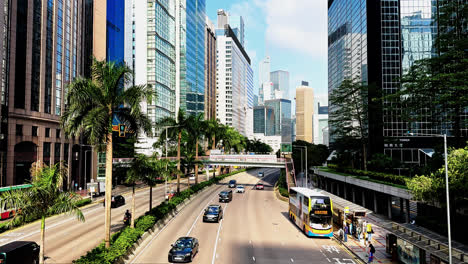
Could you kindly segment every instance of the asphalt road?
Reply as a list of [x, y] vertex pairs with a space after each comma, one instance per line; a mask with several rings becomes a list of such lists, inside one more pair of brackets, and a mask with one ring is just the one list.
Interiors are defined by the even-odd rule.
[[[54, 216], [46, 219], [45, 248], [46, 263], [70, 263], [95, 247], [104, 240], [104, 207], [102, 203], [97, 203], [85, 208], [82, 211], [85, 216], [85, 222], [78, 222], [75, 217], [67, 215]], [[0, 246], [15, 241], [34, 241], [40, 244], [40, 222], [36, 222], [20, 228], [4, 233], [0, 235]], [[131, 193], [124, 196], [126, 201], [125, 205], [117, 208], [113, 208], [111, 212], [112, 222], [111, 228], [113, 233], [117, 231], [123, 226], [123, 215], [128, 208], [131, 212]], [[136, 193], [136, 217], [144, 214], [149, 208], [149, 188]], [[153, 207], [159, 205], [164, 199], [164, 184], [153, 189]], [[183, 189], [187, 188], [187, 183], [182, 181], [181, 188]], [[176, 184], [172, 182], [172, 188], [176, 191]], [[200, 175], [199, 179], [204, 180], [206, 175]], [[169, 191], [171, 187], [169, 183], [168, 187]]]
[[[128, 263], [168, 263], [168, 254], [170, 247], [179, 237], [190, 236], [198, 238], [200, 245], [199, 252], [194, 258], [193, 263], [211, 264], [218, 263], [224, 264], [235, 263], [243, 264], [252, 263], [282, 264], [287, 263], [320, 263], [347, 264], [359, 263], [332, 239], [314, 239], [305, 237], [299, 229], [288, 220], [288, 204], [277, 199], [273, 192], [273, 186], [279, 175], [279, 169], [264, 169], [266, 177], [260, 178], [256, 177], [259, 170], [251, 171], [234, 176], [238, 183], [246, 186], [246, 194], [234, 193], [233, 201], [229, 203], [222, 203], [224, 211], [224, 219], [219, 223], [202, 223], [202, 213], [208, 204], [218, 204], [218, 192], [228, 187], [224, 184], [220, 184], [212, 189], [197, 196], [193, 201], [180, 211], [178, 215], [159, 232], [153, 236], [151, 242], [137, 251], [135, 257]], [[263, 182], [266, 190], [253, 190], [254, 185], [258, 182]]]

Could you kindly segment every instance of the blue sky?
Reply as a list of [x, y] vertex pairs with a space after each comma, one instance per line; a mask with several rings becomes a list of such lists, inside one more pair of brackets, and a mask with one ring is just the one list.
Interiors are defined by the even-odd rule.
[[254, 73], [255, 94], [258, 94], [258, 63], [265, 55], [267, 50], [271, 60], [271, 71], [278, 70], [285, 70], [290, 72], [290, 98], [294, 99], [295, 87], [299, 85], [301, 80], [309, 81], [309, 86], [313, 87], [315, 94], [327, 94], [327, 0], [206, 0], [206, 13], [216, 26], [217, 20], [217, 9], [223, 9], [234, 15], [242, 15], [245, 23], [245, 40], [246, 50], [252, 60], [252, 66]]

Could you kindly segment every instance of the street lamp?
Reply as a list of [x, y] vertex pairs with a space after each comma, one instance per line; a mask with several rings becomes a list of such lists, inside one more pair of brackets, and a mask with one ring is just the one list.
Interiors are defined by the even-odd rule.
[[[165, 154], [167, 160], [168, 157], [168, 128], [172, 128], [177, 127], [179, 126], [165, 126], [164, 128], [166, 133], [165, 146], [166, 150], [165, 148]], [[167, 193], [167, 175], [165, 178], [165, 192], [164, 197], [166, 197]], [[167, 164], [166, 166], [166, 171], [167, 169]]]
[[[306, 189], [308, 186], [308, 174], [307, 153], [307, 146], [293, 146], [293, 148], [305, 148], [305, 167], [306, 167], [305, 171], [306, 185]], [[301, 158], [302, 160], [302, 155], [301, 154]], [[302, 161], [301, 162], [301, 167], [302, 165]]]
[[428, 136], [443, 137], [444, 139], [444, 150], [445, 172], [446, 189], [447, 211], [447, 215], [448, 235], [449, 257], [449, 263], [452, 264], [452, 256], [451, 237], [450, 216], [450, 211], [449, 194], [449, 190], [448, 169], [448, 165], [447, 144], [447, 135], [445, 134], [424, 134], [414, 133], [408, 132], [409, 135], [422, 136]]

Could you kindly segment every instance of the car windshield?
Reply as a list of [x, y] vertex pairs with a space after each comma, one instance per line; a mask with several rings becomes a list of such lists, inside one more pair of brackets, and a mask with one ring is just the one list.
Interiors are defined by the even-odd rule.
[[232, 180], [228, 183], [234, 184], [232, 183], [236, 183], [236, 181], [235, 180]]
[[208, 212], [211, 213], [217, 213], [219, 210], [219, 208], [217, 207], [208, 207]]
[[239, 186], [236, 188], [241, 189], [245, 188], [243, 187], [245, 186]]
[[175, 243], [174, 247], [183, 249], [184, 248], [190, 248], [192, 244], [193, 243], [189, 240], [179, 240]]
[[222, 192], [221, 191], [220, 195], [224, 196], [229, 194], [226, 192]]

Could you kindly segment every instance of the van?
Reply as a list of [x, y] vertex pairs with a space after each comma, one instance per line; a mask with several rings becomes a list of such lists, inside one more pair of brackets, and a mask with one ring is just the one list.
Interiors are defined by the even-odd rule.
[[219, 193], [219, 202], [228, 202], [232, 201], [232, 190], [224, 190]]
[[39, 264], [39, 258], [40, 246], [36, 243], [32, 241], [15, 241], [4, 245], [0, 247], [0, 264], [15, 264], [19, 263], [24, 264]]

